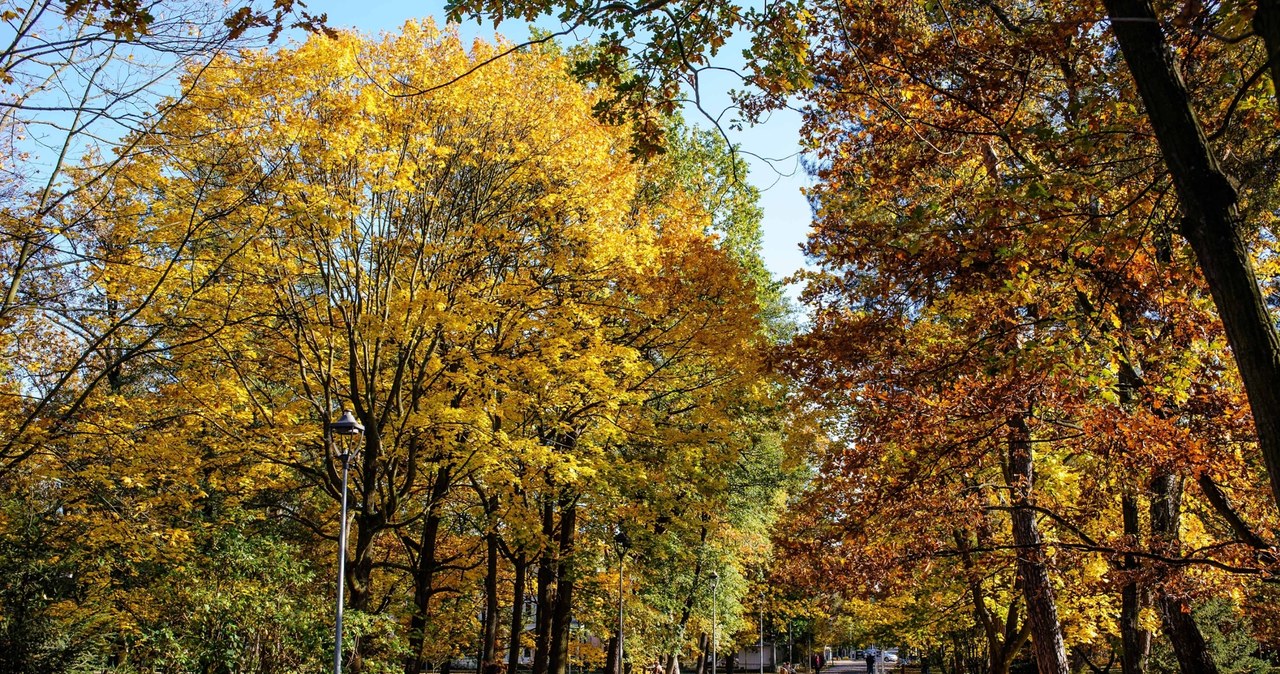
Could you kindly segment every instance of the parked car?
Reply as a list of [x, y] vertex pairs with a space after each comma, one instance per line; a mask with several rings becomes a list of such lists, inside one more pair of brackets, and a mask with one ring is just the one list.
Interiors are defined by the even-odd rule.
[[898, 657], [897, 653], [891, 650], [887, 650], [889, 651], [885, 651], [882, 657], [882, 661], [886, 663], [898, 663]]

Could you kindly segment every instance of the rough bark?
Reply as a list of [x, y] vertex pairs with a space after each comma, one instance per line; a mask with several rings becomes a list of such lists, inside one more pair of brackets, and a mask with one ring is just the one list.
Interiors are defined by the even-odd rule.
[[617, 653], [618, 655], [618, 639], [616, 633], [608, 638], [606, 653], [606, 659], [604, 671], [607, 674], [621, 674], [617, 668], [618, 664]]
[[[1122, 606], [1119, 620], [1122, 644], [1121, 664], [1123, 674], [1145, 674], [1150, 653], [1151, 633], [1140, 626], [1140, 614], [1145, 602], [1145, 594], [1134, 577], [1139, 567], [1138, 558], [1132, 554], [1125, 554], [1122, 566], [1128, 574], [1122, 589]], [[1137, 499], [1133, 494], [1127, 493], [1122, 496], [1123, 529], [1129, 545], [1137, 546], [1141, 535]]]
[[548, 498], [543, 505], [543, 535], [546, 542], [539, 560], [537, 578], [537, 599], [535, 629], [535, 648], [533, 664], [533, 674], [547, 674], [550, 647], [551, 627], [554, 600], [553, 589], [555, 578], [555, 546], [553, 542], [555, 533], [554, 502]]
[[[485, 615], [480, 663], [494, 663], [498, 661], [499, 643], [499, 625], [500, 621], [498, 597], [498, 561], [499, 553], [498, 536], [496, 531], [491, 531], [486, 534], [486, 572], [484, 584], [486, 596], [485, 605]], [[496, 511], [496, 497], [491, 502]]]
[[548, 674], [565, 674], [568, 661], [572, 614], [572, 608], [576, 577], [576, 573], [573, 567], [573, 558], [576, 536], [577, 494], [568, 493], [560, 499], [561, 511], [556, 590], [552, 613], [550, 648], [548, 663]]
[[1006, 468], [1006, 481], [1011, 490], [1013, 539], [1018, 549], [1017, 569], [1027, 609], [1027, 615], [1039, 674], [1069, 674], [1069, 667], [1042, 538], [1033, 509], [1027, 506], [1033, 506], [1034, 464], [1029, 432], [1023, 417], [1016, 417], [1010, 420], [1011, 433], [1008, 443], [1008, 454]]
[[1263, 39], [1268, 57], [1267, 63], [1275, 90], [1280, 90], [1280, 0], [1259, 0], [1252, 23], [1254, 29]]
[[1242, 237], [1242, 220], [1237, 205], [1238, 195], [1232, 181], [1221, 168], [1193, 107], [1183, 80], [1149, 0], [1104, 0], [1113, 30], [1140, 95], [1183, 209], [1182, 233], [1192, 247], [1222, 321], [1250, 403], [1261, 450], [1269, 475], [1274, 500], [1280, 505], [1280, 342], [1258, 285], [1249, 252]]
[[452, 472], [446, 465], [438, 470], [432, 485], [427, 511], [417, 549], [417, 562], [413, 582], [414, 592], [413, 601], [414, 611], [410, 619], [409, 632], [409, 656], [406, 663], [405, 674], [420, 674], [427, 666], [422, 657], [425, 640], [425, 629], [430, 616], [430, 598], [436, 593], [435, 580], [441, 564], [436, 555], [436, 544], [442, 520], [441, 506], [452, 481]]
[[[1177, 659], [1181, 674], [1217, 674], [1217, 669], [1204, 638], [1193, 618], [1189, 601], [1185, 596], [1173, 595], [1161, 586], [1156, 593], [1156, 602], [1162, 621], [1163, 630]], [[1151, 480], [1151, 527], [1157, 554], [1174, 555], [1180, 554], [1180, 506], [1182, 489], [1180, 477], [1170, 474], [1160, 474]]]

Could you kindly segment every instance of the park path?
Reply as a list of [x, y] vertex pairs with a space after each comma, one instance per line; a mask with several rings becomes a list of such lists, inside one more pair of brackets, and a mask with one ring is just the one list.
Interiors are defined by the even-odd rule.
[[[866, 674], [867, 668], [863, 659], [834, 659], [822, 668], [820, 674]], [[900, 664], [893, 664], [886, 667], [883, 663], [877, 666], [877, 674], [899, 674]]]

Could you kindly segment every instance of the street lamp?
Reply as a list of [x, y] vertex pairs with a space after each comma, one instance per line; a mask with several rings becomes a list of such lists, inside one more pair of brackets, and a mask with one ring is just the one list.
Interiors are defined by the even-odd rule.
[[765, 602], [764, 577], [763, 571], [758, 573], [758, 578], [760, 585], [759, 626], [759, 674], [764, 674], [764, 656], [763, 652], [764, 642], [764, 606]]
[[[348, 478], [351, 452], [349, 443], [333, 441], [334, 449], [341, 452], [338, 457], [342, 462], [342, 483], [341, 516], [339, 543], [339, 562], [337, 582], [336, 621], [334, 656], [334, 674], [342, 674], [342, 643], [347, 529], [348, 521], [347, 511], [348, 505]], [[364, 432], [364, 428], [349, 410], [344, 410], [342, 416], [336, 421], [327, 425], [331, 436], [359, 436]]]
[[764, 641], [764, 595], [762, 590], [759, 612], [759, 674], [764, 674], [764, 657], [763, 653]]
[[624, 654], [624, 586], [625, 555], [630, 541], [624, 530], [620, 526], [615, 538], [619, 562], [618, 620], [617, 674], [625, 674], [625, 668], [623, 660]]
[[715, 674], [717, 670], [718, 637], [717, 626], [718, 584], [720, 577], [717, 571], [712, 571], [710, 577], [712, 584], [713, 595], [712, 616], [712, 638], [711, 661], [711, 670], [710, 674]]

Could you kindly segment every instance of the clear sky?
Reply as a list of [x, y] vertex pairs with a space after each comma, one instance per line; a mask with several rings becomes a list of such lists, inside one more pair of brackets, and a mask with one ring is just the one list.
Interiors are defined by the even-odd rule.
[[[740, 145], [751, 165], [749, 180], [762, 190], [764, 253], [765, 262], [776, 277], [783, 278], [803, 267], [804, 261], [798, 247], [805, 237], [810, 224], [810, 209], [800, 190], [810, 182], [797, 162], [799, 115], [790, 111], [777, 112], [764, 124], [739, 131], [729, 130], [730, 141]], [[330, 25], [340, 28], [352, 28], [370, 34], [397, 30], [407, 19], [431, 17], [443, 24], [444, 14], [443, 3], [438, 0], [311, 0], [306, 4], [310, 12], [328, 14]], [[716, 114], [728, 104], [725, 92], [736, 84], [726, 76], [722, 80], [703, 82], [704, 107]], [[528, 28], [524, 23], [510, 21], [503, 24], [498, 32], [508, 39], [518, 41], [528, 38]], [[491, 39], [496, 33], [491, 26], [478, 26], [473, 23], [462, 27], [464, 36]], [[742, 63], [738, 50], [728, 46], [722, 53], [726, 60], [718, 65], [736, 67]], [[690, 122], [704, 126], [711, 125], [694, 110], [685, 113]], [[549, 29], [559, 29], [559, 24], [550, 23], [542, 26]], [[731, 113], [725, 115], [723, 126], [727, 129]], [[794, 297], [798, 290], [793, 287], [788, 293]], [[757, 157], [776, 159], [768, 163]]]

